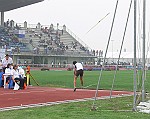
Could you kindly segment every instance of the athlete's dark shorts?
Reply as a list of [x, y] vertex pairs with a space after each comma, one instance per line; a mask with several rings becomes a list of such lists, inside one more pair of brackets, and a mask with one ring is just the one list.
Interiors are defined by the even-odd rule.
[[81, 78], [83, 75], [83, 70], [81, 69], [82, 70], [77, 70], [76, 73], [77, 78], [80, 74]]

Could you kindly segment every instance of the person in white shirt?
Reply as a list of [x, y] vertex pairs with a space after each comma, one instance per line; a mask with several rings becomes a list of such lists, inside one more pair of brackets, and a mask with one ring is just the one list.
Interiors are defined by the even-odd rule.
[[13, 64], [13, 61], [11, 57], [10, 58], [8, 54], [6, 54], [5, 58], [2, 59], [2, 63], [3, 71], [5, 74], [5, 70], [8, 64]]
[[7, 74], [11, 74], [12, 68], [13, 70], [13, 65], [12, 64], [8, 64], [5, 70], [6, 75]]
[[8, 64], [5, 70], [5, 74], [9, 74], [8, 75], [6, 78], [6, 83], [8, 83], [11, 77], [12, 68], [12, 64]]
[[21, 77], [18, 70], [18, 66], [16, 64], [15, 66], [14, 64], [13, 69], [11, 73], [12, 75], [12, 79], [15, 83], [16, 82], [20, 81], [20, 85], [19, 83], [20, 89], [23, 89], [24, 87], [25, 79]]
[[75, 66], [74, 71], [74, 93], [76, 90], [76, 81], [79, 75], [80, 75], [80, 80], [82, 88], [83, 86], [83, 72], [84, 74], [83, 69], [83, 65], [82, 64], [77, 62], [78, 61], [73, 61], [73, 65]]
[[21, 75], [22, 78], [25, 78], [26, 77], [25, 72], [25, 70], [20, 66], [18, 66], [18, 70], [20, 75]]

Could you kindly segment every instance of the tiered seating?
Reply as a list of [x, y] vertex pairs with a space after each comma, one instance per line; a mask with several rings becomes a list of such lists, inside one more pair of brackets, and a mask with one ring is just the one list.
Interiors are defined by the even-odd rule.
[[80, 55], [84, 56], [91, 55], [87, 52], [89, 51], [81, 44], [72, 36], [66, 31], [64, 31], [62, 37], [61, 35], [61, 40], [64, 44], [68, 46], [68, 50], [65, 52], [69, 55], [73, 53], [75, 55]]
[[[15, 52], [18, 52], [18, 47], [19, 49], [19, 53], [24, 52], [28, 52], [36, 54], [40, 54], [59, 55], [74, 55], [89, 56], [90, 54], [88, 50], [71, 35], [65, 30], [61, 29], [61, 30], [57, 28], [58, 29], [55, 29], [51, 27], [50, 28], [46, 27], [39, 29], [41, 28], [23, 28], [23, 27], [19, 29], [21, 29], [25, 30], [25, 38], [18, 38], [14, 37], [12, 28], [11, 31], [11, 33], [7, 33], [4, 28], [0, 29], [0, 38], [6, 40], [4, 41], [8, 41], [4, 43], [2, 41], [0, 45], [3, 45], [7, 43], [8, 47], [9, 48], [13, 48]], [[15, 42], [14, 40], [15, 38]], [[13, 42], [10, 42], [11, 41]]]
[[2, 47], [8, 44], [9, 42], [9, 40], [11, 40], [6, 29], [2, 27], [0, 27], [0, 46]]
[[16, 36], [15, 35], [13, 31], [13, 30], [10, 29], [6, 27], [4, 28], [5, 27], [0, 27], [0, 45], [2, 48], [11, 49], [12, 49], [13, 52], [19, 52], [17, 53], [22, 52], [27, 52], [28, 50], [28, 49], [24, 43], [20, 42], [18, 37]]

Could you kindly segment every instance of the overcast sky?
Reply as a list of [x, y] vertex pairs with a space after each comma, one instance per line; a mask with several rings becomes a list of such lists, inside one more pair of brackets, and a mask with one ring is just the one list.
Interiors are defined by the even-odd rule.
[[[97, 50], [106, 50], [106, 46], [107, 44], [113, 17], [116, 4], [116, 0], [44, 0], [46, 1], [42, 2], [21, 8], [15, 10], [9, 11], [5, 13], [5, 21], [7, 21], [7, 19], [12, 19], [16, 22], [18, 23], [22, 23], [26, 21], [30, 24], [36, 24], [39, 22], [43, 25], [50, 25], [52, 22], [55, 26], [58, 22], [61, 26], [64, 25], [64, 24], [85, 43], [91, 48]], [[126, 21], [129, 8], [129, 7], [131, 0], [119, 0], [119, 2], [115, 21], [110, 43], [109, 46], [109, 51], [114, 51], [120, 50], [120, 46], [122, 39]], [[125, 49], [128, 51], [133, 51], [133, 5], [132, 3], [132, 7], [126, 35], [123, 49]], [[88, 33], [87, 32], [104, 17], [107, 13], [111, 13], [102, 21]], [[141, 4], [138, 8], [142, 8], [141, 0], [136, 0]], [[147, 7], [150, 2], [150, 0], [147, 0]], [[147, 8], [147, 13], [149, 10], [149, 8]], [[149, 22], [149, 20], [147, 17], [147, 21]], [[147, 23], [147, 26], [149, 26], [149, 23]]]

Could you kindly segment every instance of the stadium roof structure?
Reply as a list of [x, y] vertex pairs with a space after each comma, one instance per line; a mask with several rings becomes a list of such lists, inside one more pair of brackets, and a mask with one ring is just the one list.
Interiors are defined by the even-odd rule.
[[22, 7], [26, 6], [40, 2], [44, 1], [45, 0], [0, 0], [0, 12], [4, 12], [8, 11]]

